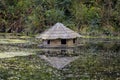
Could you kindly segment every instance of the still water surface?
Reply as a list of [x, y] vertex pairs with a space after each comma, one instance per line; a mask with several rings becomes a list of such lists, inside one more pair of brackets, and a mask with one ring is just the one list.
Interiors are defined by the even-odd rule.
[[50, 66], [54, 68], [59, 71], [60, 71], [61, 79], [62, 80], [119, 80], [120, 78], [120, 42], [119, 40], [107, 39], [80, 39], [80, 44], [82, 44], [82, 45], [73, 49], [61, 49], [63, 50], [57, 49], [41, 49], [34, 44], [29, 44], [32, 43], [33, 43], [34, 39], [18, 39], [22, 41], [18, 43], [14, 43], [14, 41], [11, 42], [12, 39], [1, 38], [0, 41], [0, 58], [8, 58], [17, 56], [21, 56], [34, 55], [39, 57], [41, 61], [42, 60], [43, 60], [43, 64], [48, 64], [48, 68]]

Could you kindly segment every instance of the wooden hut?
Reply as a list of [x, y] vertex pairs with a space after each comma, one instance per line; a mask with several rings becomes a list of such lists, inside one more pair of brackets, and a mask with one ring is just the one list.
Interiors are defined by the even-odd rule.
[[73, 46], [77, 45], [77, 38], [82, 36], [72, 30], [68, 28], [61, 23], [57, 23], [49, 29], [44, 32], [38, 36], [37, 37], [37, 38], [41, 38], [42, 40], [42, 46], [45, 47], [75, 47]]

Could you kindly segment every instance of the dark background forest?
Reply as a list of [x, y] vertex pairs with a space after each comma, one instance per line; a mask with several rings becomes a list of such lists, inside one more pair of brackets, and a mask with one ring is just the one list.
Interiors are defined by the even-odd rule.
[[7, 33], [11, 33], [36, 34], [41, 32], [58, 22], [60, 22], [64, 24], [66, 26], [80, 33], [81, 34], [85, 35], [102, 36], [100, 35], [120, 36], [120, 0], [0, 0], [0, 32]]

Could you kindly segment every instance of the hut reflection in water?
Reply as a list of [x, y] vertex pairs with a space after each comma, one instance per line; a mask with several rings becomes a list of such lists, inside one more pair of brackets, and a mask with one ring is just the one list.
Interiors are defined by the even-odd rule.
[[74, 52], [74, 49], [45, 49], [43, 50], [44, 54], [43, 55], [39, 55], [40, 58], [44, 60], [51, 66], [55, 68], [60, 69], [64, 68], [65, 66], [69, 64], [75, 60], [79, 58], [79, 56], [71, 54]]

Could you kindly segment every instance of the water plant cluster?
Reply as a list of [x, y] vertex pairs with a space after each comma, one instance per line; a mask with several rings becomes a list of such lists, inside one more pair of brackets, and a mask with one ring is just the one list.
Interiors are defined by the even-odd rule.
[[[108, 41], [102, 39], [100, 40], [96, 40], [99, 42], [95, 43], [94, 38], [92, 43], [91, 39], [86, 39], [82, 41], [82, 43], [86, 43], [82, 46], [77, 48], [68, 55], [69, 54], [65, 55], [66, 56], [78, 56], [79, 58], [67, 65], [63, 68], [62, 69], [58, 69], [49, 65], [50, 64], [38, 56], [47, 52], [41, 51], [43, 50], [39, 48], [34, 44], [30, 44], [28, 43], [34, 40], [35, 43], [38, 43], [33, 39], [26, 38], [22, 39], [15, 38], [13, 39], [6, 38], [4, 39], [0, 39], [0, 80], [115, 80], [120, 79], [120, 55], [120, 47], [119, 40], [106, 40]], [[10, 42], [14, 40], [25, 40], [18, 43], [12, 42]], [[58, 55], [46, 55], [53, 57]], [[60, 57], [64, 57], [65, 56], [63, 54], [62, 56], [58, 56]], [[8, 41], [9, 40], [8, 44], [4, 41]]]

